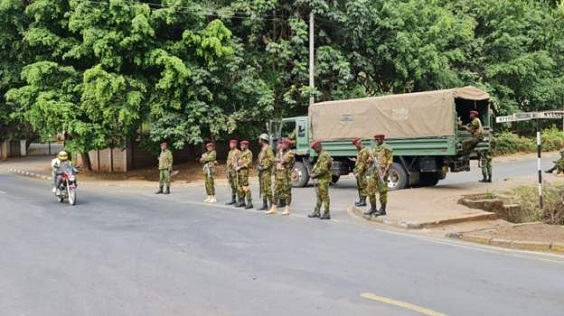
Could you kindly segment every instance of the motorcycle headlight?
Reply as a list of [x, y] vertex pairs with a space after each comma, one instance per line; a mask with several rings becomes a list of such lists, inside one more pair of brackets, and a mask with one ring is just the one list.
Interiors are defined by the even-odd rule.
[[68, 181], [75, 181], [75, 176], [73, 175], [69, 175], [68, 179], [70, 180]]

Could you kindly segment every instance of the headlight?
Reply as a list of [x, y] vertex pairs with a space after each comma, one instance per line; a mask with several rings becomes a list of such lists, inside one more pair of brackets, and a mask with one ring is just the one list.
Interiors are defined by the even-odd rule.
[[68, 181], [75, 181], [76, 177], [73, 175], [69, 175], [68, 179], [70, 180]]

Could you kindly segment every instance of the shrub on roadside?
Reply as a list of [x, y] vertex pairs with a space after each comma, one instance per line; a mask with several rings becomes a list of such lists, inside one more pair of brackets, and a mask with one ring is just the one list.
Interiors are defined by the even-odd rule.
[[543, 188], [543, 198], [544, 210], [539, 209], [538, 190], [537, 186], [520, 186], [511, 190], [511, 194], [515, 203], [519, 204], [521, 207], [521, 222], [532, 222], [539, 221], [554, 225], [564, 225], [564, 184], [559, 184], [555, 185], [551, 184], [546, 184]]
[[509, 132], [503, 132], [495, 136], [495, 137], [492, 141], [492, 152], [494, 156], [498, 156], [503, 155], [512, 154], [520, 152], [533, 152], [535, 149], [535, 141], [529, 138], [521, 137], [513, 133]]
[[564, 131], [559, 130], [554, 127], [544, 130], [541, 135], [542, 137], [542, 151], [556, 151], [562, 149], [564, 146]]

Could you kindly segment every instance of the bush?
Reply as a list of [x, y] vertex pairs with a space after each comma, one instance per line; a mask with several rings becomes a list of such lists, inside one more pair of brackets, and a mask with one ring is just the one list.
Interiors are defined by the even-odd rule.
[[535, 141], [529, 138], [521, 137], [513, 133], [509, 132], [504, 132], [497, 135], [492, 141], [492, 153], [496, 156], [516, 153], [521, 152], [531, 152], [535, 151]]
[[[492, 152], [494, 156], [504, 155], [518, 153], [536, 152], [536, 137], [522, 137], [510, 132], [503, 132], [496, 135], [492, 140], [491, 144], [492, 148]], [[547, 152], [560, 150], [560, 149], [564, 148], [564, 132], [553, 127], [545, 130], [541, 133], [542, 141], [542, 151]]]
[[538, 188], [535, 186], [520, 186], [511, 190], [511, 193], [515, 202], [521, 206], [521, 222], [528, 222], [541, 221], [548, 224], [559, 225], [564, 225], [564, 185], [550, 185], [546, 184], [543, 188], [543, 196], [544, 208], [542, 211], [539, 207], [538, 196]]

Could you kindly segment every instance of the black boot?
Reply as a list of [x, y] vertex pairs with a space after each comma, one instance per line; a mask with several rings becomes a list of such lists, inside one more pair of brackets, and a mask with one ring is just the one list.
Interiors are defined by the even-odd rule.
[[263, 203], [262, 207], [257, 210], [261, 211], [265, 211], [269, 209], [268, 202], [269, 201], [265, 198], [263, 198]]
[[246, 205], [245, 209], [252, 209], [253, 207], [252, 201], [248, 201]]
[[484, 175], [483, 174], [483, 178], [480, 180], [478, 181], [482, 183], [487, 183], [488, 181], [487, 177]]
[[308, 215], [308, 218], [319, 218], [320, 216], [320, 212], [316, 210], [315, 209], [313, 213]]
[[320, 220], [330, 220], [331, 216], [330, 218], [330, 214], [329, 211], [325, 211], [321, 217], [320, 216]]
[[492, 182], [492, 176], [490, 176], [492, 175], [488, 176], [487, 182], [490, 183]]
[[235, 205], [237, 203], [236, 199], [236, 195], [232, 195], [232, 198], [230, 202], [225, 203], [225, 205]]
[[247, 206], [246, 205], [243, 198], [240, 198], [237, 204], [235, 204], [235, 207], [239, 208], [243, 207]]
[[545, 173], [553, 173], [556, 169], [556, 167], [553, 167], [553, 168], [546, 170]]
[[171, 187], [167, 186], [165, 188], [164, 194], [166, 195], [170, 194], [170, 188]]
[[377, 212], [377, 207], [376, 203], [371, 203], [371, 207], [368, 211], [363, 214], [366, 215], [370, 216]]
[[154, 193], [156, 194], [162, 194], [163, 192], [163, 186], [159, 186], [159, 190]]
[[386, 204], [382, 204], [381, 208], [374, 214], [377, 216], [385, 216], [386, 214]]
[[360, 201], [356, 203], [354, 204], [359, 207], [363, 207], [367, 205], [366, 202], [366, 196], [362, 197], [361, 197]]

